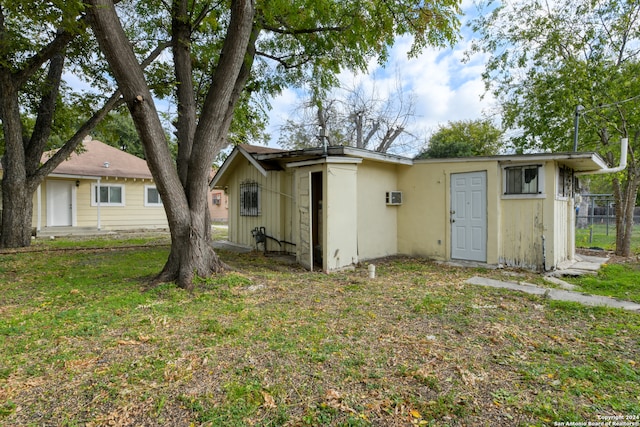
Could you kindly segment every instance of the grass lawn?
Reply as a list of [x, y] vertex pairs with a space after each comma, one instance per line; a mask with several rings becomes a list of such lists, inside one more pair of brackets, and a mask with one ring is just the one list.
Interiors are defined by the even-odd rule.
[[[169, 249], [156, 239], [146, 248], [144, 239], [131, 245], [119, 241], [83, 242], [78, 250], [60, 241], [36, 245], [35, 250], [0, 255], [0, 426], [93, 426], [110, 425], [181, 426], [414, 426], [549, 426], [562, 422], [598, 423], [607, 416], [640, 417], [640, 314], [557, 302], [501, 290], [463, 284], [466, 279], [484, 271], [449, 267], [419, 259], [397, 258], [377, 261], [377, 278], [368, 280], [366, 264], [354, 271], [327, 275], [309, 272], [261, 254], [220, 253], [236, 271], [200, 282], [192, 294], [168, 284], [150, 289], [145, 283], [162, 268]], [[637, 265], [630, 268], [640, 278]]]
[[[575, 232], [576, 234], [575, 239], [576, 247], [583, 248], [590, 248], [594, 247], [609, 250], [615, 250], [616, 232], [615, 223], [608, 225], [608, 228], [606, 224], [595, 224], [591, 225], [586, 228], [576, 228]], [[640, 225], [635, 225], [632, 234], [631, 247], [633, 253], [640, 254]]]

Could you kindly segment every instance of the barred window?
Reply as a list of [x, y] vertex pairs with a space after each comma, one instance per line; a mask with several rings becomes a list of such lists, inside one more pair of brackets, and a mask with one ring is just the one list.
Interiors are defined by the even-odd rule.
[[247, 183], [240, 184], [240, 216], [258, 216], [261, 214], [260, 209], [260, 190], [258, 183], [252, 182]]

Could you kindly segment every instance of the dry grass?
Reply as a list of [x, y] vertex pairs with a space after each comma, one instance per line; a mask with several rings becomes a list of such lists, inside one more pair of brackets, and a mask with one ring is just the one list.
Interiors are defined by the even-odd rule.
[[0, 423], [11, 426], [46, 425], [173, 425], [243, 425], [510, 426], [551, 425], [555, 422], [597, 422], [599, 416], [614, 415], [630, 416], [640, 414], [640, 364], [639, 316], [632, 313], [557, 303], [505, 291], [465, 285], [464, 280], [483, 271], [447, 267], [419, 259], [397, 258], [377, 261], [377, 279], [368, 279], [366, 265], [354, 271], [330, 275], [311, 273], [260, 254], [223, 254], [224, 260], [242, 272], [202, 281], [192, 295], [168, 285], [145, 291], [144, 278], [161, 268], [167, 249], [149, 248], [48, 256], [16, 254], [2, 258], [0, 312], [4, 323], [0, 328]]

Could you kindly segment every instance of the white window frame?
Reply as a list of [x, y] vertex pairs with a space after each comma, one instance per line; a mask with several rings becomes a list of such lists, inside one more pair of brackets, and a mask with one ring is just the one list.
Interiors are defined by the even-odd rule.
[[[544, 164], [536, 164], [524, 163], [522, 164], [510, 164], [502, 166], [502, 181], [503, 185], [502, 194], [502, 199], [525, 199], [546, 198], [546, 195], [544, 191], [545, 187], [545, 181]], [[537, 187], [538, 191], [535, 193], [507, 193], [507, 175], [509, 169], [518, 168], [526, 169], [537, 167], [537, 179], [538, 183]]]
[[[162, 207], [163, 205], [162, 200], [156, 186], [152, 185], [145, 185], [144, 188], [144, 206], [147, 207]], [[158, 202], [149, 202], [148, 198], [149, 194], [149, 190], [151, 190], [151, 189], [155, 190], [158, 194]]]
[[[125, 186], [122, 184], [102, 184], [102, 182], [99, 186], [101, 189], [107, 187], [109, 188], [116, 187], [121, 189], [121, 202], [117, 203], [109, 202], [105, 202], [101, 201], [99, 206], [125, 206]], [[91, 193], [91, 206], [98, 206], [96, 199], [98, 184], [92, 184]]]

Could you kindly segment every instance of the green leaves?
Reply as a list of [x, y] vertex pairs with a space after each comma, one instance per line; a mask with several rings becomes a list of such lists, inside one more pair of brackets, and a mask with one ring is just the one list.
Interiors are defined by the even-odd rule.
[[473, 26], [482, 36], [473, 48], [490, 53], [485, 80], [502, 105], [505, 125], [521, 133], [512, 141], [515, 147], [522, 150], [567, 150], [572, 146], [573, 114], [577, 105], [583, 105], [588, 113], [580, 119], [580, 149], [594, 149], [602, 142], [598, 129], [609, 129], [609, 134], [621, 136], [630, 131], [624, 124], [638, 126], [640, 116], [629, 106], [605, 109], [600, 106], [619, 102], [640, 91], [640, 83], [636, 73], [640, 58], [632, 46], [640, 41], [637, 2], [572, 0], [558, 5], [542, 5], [532, 1], [510, 3], [498, 9], [489, 17], [476, 19]]
[[502, 131], [497, 128], [488, 120], [468, 120], [464, 121], [450, 122], [446, 125], [441, 125], [430, 139], [427, 149], [423, 151], [416, 157], [417, 159], [436, 158], [445, 158], [494, 155], [499, 153], [502, 143]]

